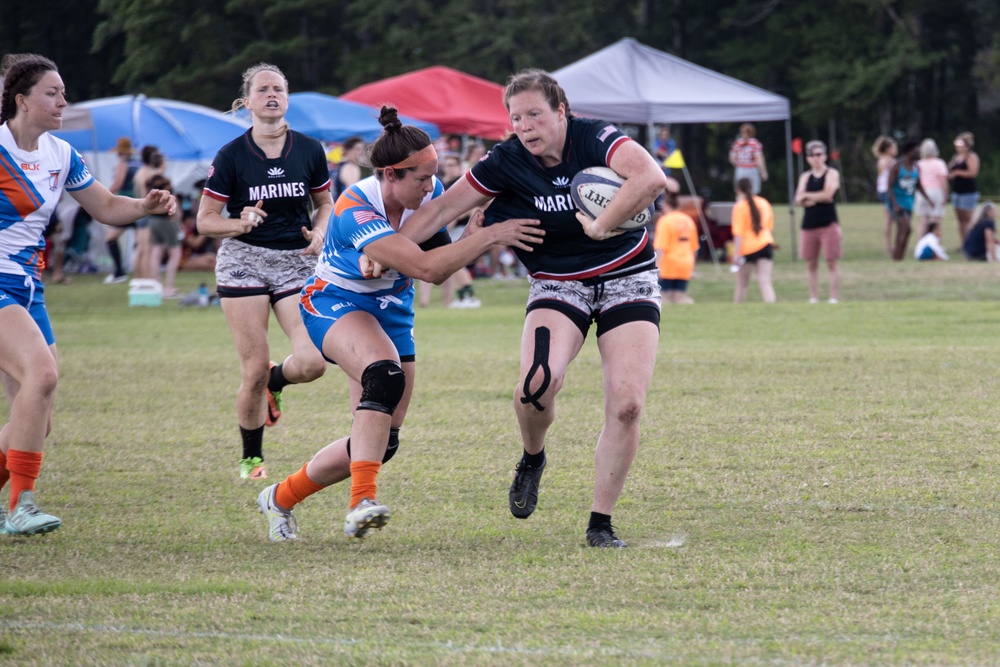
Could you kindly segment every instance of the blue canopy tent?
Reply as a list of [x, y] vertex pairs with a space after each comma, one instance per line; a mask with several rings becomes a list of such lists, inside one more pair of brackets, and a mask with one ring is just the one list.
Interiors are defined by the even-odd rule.
[[130, 95], [89, 101], [73, 105], [69, 108], [89, 111], [89, 116], [79, 116], [80, 122], [65, 122], [63, 129], [52, 133], [68, 142], [81, 152], [101, 153], [111, 151], [119, 137], [129, 137], [135, 147], [155, 144], [168, 160], [193, 161], [211, 160], [221, 147], [244, 132], [249, 126], [246, 121], [204, 106], [178, 101]]
[[[366, 105], [341, 99], [337, 97], [315, 92], [292, 93], [289, 97], [289, 106], [285, 118], [292, 129], [324, 142], [340, 143], [353, 136], [361, 137], [366, 142], [374, 141], [382, 132], [383, 128], [378, 121], [378, 110]], [[432, 123], [401, 115], [400, 120], [405, 124], [419, 127], [428, 133], [433, 140], [441, 136], [438, 127]]]

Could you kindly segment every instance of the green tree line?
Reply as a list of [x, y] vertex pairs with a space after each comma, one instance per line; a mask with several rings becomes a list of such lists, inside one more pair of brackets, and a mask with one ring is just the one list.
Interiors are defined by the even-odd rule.
[[[936, 140], [947, 160], [955, 133], [973, 131], [984, 163], [982, 190], [1000, 193], [1000, 160], [991, 159], [1000, 149], [1000, 39], [993, 31], [1000, 18], [1000, 4], [992, 0], [703, 0], [628, 0], [623, 4], [586, 0], [570, 3], [539, 0], [225, 0], [213, 4], [194, 0], [50, 0], [42, 10], [22, 0], [0, 0], [0, 35], [3, 52], [33, 51], [50, 56], [59, 64], [72, 99], [81, 100], [127, 93], [174, 98], [226, 110], [238, 95], [241, 71], [254, 62], [269, 61], [282, 67], [293, 91], [313, 90], [336, 95], [367, 82], [432, 65], [445, 65], [500, 83], [523, 66], [556, 70], [625, 36], [789, 98], [793, 114], [793, 134], [804, 139], [821, 138], [838, 151], [847, 196], [855, 200], [872, 198], [874, 173], [868, 148], [877, 135]], [[737, 126], [713, 124], [673, 127], [697, 186], [728, 194], [726, 151]], [[757, 131], [767, 150], [772, 177], [764, 193], [782, 201], [784, 180], [784, 127], [779, 123], [760, 123]]]

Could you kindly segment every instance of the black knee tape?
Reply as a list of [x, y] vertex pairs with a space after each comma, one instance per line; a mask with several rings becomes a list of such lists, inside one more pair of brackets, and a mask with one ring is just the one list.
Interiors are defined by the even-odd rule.
[[[538, 411], [544, 411], [544, 407], [537, 400], [543, 396], [551, 381], [551, 372], [548, 366], [548, 361], [550, 345], [550, 330], [546, 327], [538, 327], [535, 331], [535, 340], [533, 364], [526, 375], [522, 389], [524, 396], [520, 399], [522, 404], [531, 403]], [[530, 382], [537, 372], [542, 372], [542, 381], [537, 391], [533, 394], [529, 393]]]
[[[385, 453], [383, 457], [382, 463], [386, 463], [395, 455], [399, 445], [399, 428], [392, 427], [390, 432]], [[349, 460], [351, 457], [350, 438], [347, 438], [346, 449]]]
[[393, 414], [404, 393], [406, 382], [403, 370], [399, 363], [393, 360], [380, 360], [369, 365], [363, 372], [361, 380], [362, 394], [357, 409], [378, 411], [389, 415]]

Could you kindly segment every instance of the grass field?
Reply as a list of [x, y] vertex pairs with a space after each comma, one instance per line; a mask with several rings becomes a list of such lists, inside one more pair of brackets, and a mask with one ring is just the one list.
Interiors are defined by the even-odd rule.
[[[845, 230], [842, 303], [807, 305], [804, 263], [791, 261], [787, 215], [779, 228], [775, 281], [779, 304], [763, 305], [753, 284], [749, 304], [732, 305], [732, 275], [702, 263], [689, 290], [697, 305], [665, 309], [656, 374], [643, 418], [643, 443], [614, 519], [627, 550], [587, 549], [583, 535], [590, 503], [593, 447], [601, 424], [600, 362], [592, 339], [571, 369], [551, 434], [539, 508], [527, 522], [511, 518], [505, 495], [521, 448], [511, 407], [526, 282], [477, 281], [480, 310], [448, 310], [439, 301], [417, 314], [418, 386], [398, 455], [380, 476], [380, 498], [393, 509], [392, 524], [363, 543], [349, 543], [340, 531], [348, 495], [344, 484], [315, 495], [296, 510], [302, 537], [297, 543], [270, 545], [254, 500], [262, 484], [237, 480], [238, 436], [233, 416], [239, 364], [219, 309], [126, 308], [126, 285], [103, 286], [96, 277], [46, 289], [60, 349], [60, 389], [39, 490], [40, 505], [65, 521], [61, 531], [33, 539], [0, 539], [0, 665], [888, 665], [984, 665], [1000, 663], [998, 442], [1000, 265], [963, 262], [894, 264], [884, 256], [879, 209], [860, 205], [841, 207]], [[283, 421], [264, 436], [272, 483], [298, 468], [317, 449], [350, 429], [346, 381], [333, 366], [324, 379], [288, 390]], [[947, 218], [945, 247], [954, 249], [954, 219]], [[184, 275], [181, 287], [191, 289], [208, 275]], [[275, 326], [275, 359], [288, 351]]]

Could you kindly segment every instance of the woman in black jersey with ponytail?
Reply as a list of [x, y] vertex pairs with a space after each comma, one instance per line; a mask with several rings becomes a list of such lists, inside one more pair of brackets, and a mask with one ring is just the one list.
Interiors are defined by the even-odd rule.
[[[244, 71], [241, 97], [234, 102], [234, 110], [243, 107], [251, 113], [252, 128], [219, 150], [212, 164], [198, 212], [197, 225], [200, 234], [222, 239], [215, 264], [217, 291], [240, 358], [241, 382], [237, 396], [237, 416], [242, 445], [240, 478], [261, 480], [267, 477], [262, 448], [264, 425], [272, 426], [280, 418], [285, 385], [312, 381], [323, 374], [326, 362], [311, 341], [299, 315], [297, 296], [314, 269], [332, 208], [331, 185], [324, 149], [317, 141], [290, 129], [284, 118], [288, 105], [288, 83], [281, 70], [263, 62]], [[291, 353], [280, 365], [269, 361], [268, 321], [272, 311], [291, 345]]]

